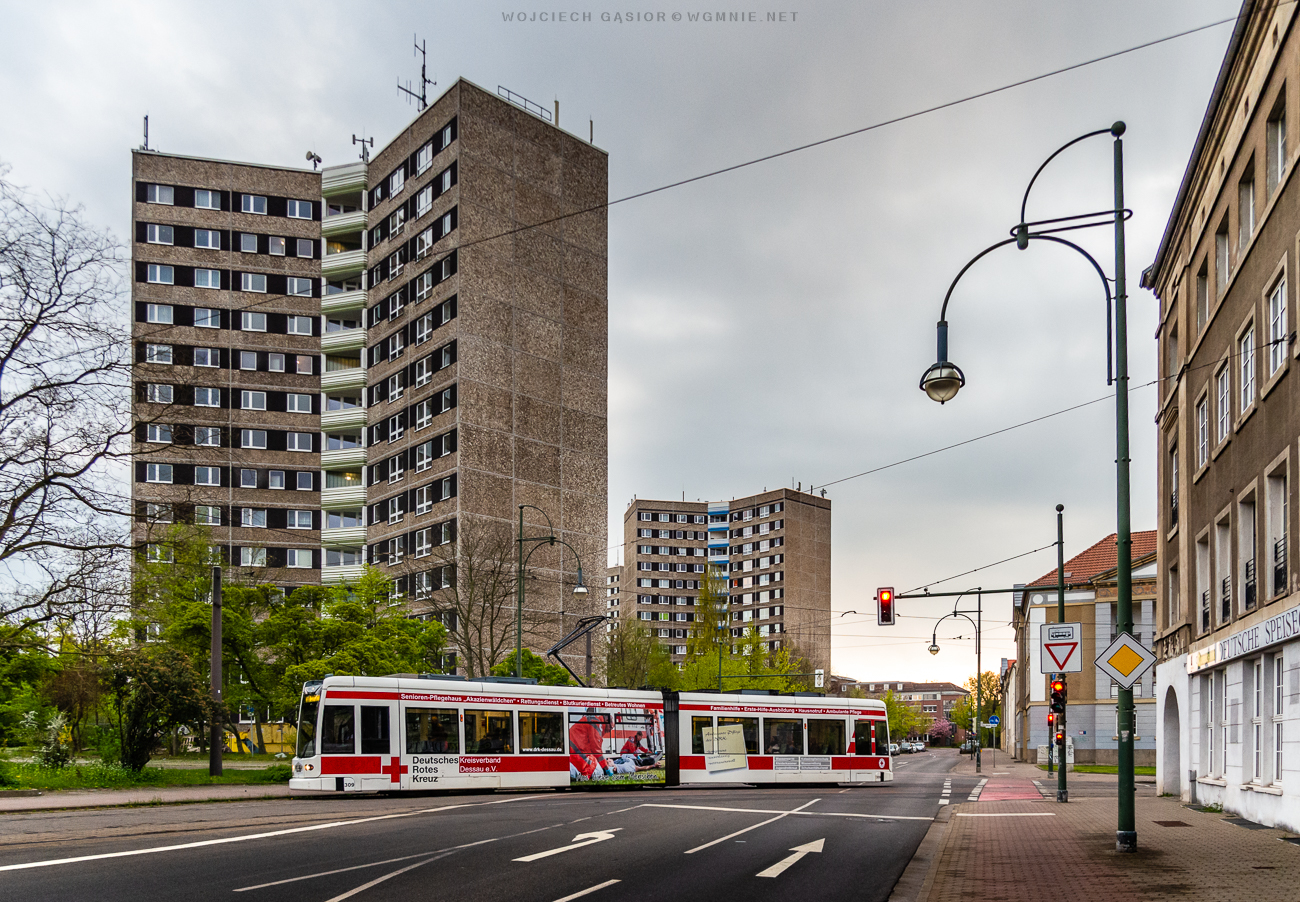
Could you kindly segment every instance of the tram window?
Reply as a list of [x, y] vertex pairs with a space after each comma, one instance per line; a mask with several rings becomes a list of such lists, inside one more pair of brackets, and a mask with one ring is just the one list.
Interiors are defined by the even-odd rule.
[[764, 740], [766, 754], [777, 755], [803, 755], [803, 725], [802, 720], [763, 718]]
[[[882, 720], [856, 720], [855, 725], [855, 753], [859, 755], [888, 755], [888, 748], [886, 722]], [[873, 723], [876, 729], [874, 746], [873, 747], [871, 729]]]
[[712, 753], [712, 747], [706, 750], [703, 732], [706, 729], [712, 729], [713, 725], [713, 717], [692, 717], [691, 721], [692, 727], [692, 754], [701, 754]]
[[546, 753], [559, 754], [563, 753], [563, 715], [558, 712], [536, 712], [520, 711], [519, 715], [520, 749], [521, 753]]
[[845, 753], [846, 747], [845, 738], [846, 734], [844, 721], [840, 719], [829, 719], [809, 718], [808, 723], [808, 753], [814, 755], [841, 755]]
[[738, 724], [742, 725], [745, 744], [747, 754], [759, 754], [758, 731], [758, 718], [732, 717], [718, 717], [718, 723], [719, 727], [727, 725]]
[[473, 754], [513, 754], [513, 732], [512, 713], [508, 711], [464, 710], [465, 752]]
[[406, 754], [457, 753], [459, 749], [457, 711], [452, 709], [408, 708], [406, 712]]
[[362, 705], [361, 710], [361, 753], [386, 755], [391, 754], [389, 706], [368, 706]]
[[355, 754], [355, 735], [354, 708], [350, 705], [345, 706], [325, 705], [321, 731], [321, 754]]

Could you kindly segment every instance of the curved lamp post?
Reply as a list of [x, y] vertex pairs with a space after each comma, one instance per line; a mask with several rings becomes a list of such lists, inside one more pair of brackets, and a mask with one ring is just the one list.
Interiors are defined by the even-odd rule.
[[[937, 640], [937, 628], [946, 619], [959, 616], [968, 620], [975, 629], [975, 649], [977, 662], [976, 681], [976, 704], [973, 720], [974, 733], [976, 745], [974, 756], [976, 774], [981, 772], [981, 742], [979, 728], [979, 718], [982, 707], [981, 633], [982, 617], [982, 594], [977, 594], [976, 620], [972, 620], [968, 612], [957, 609], [961, 594], [954, 599], [954, 611], [937, 620], [932, 631], [932, 642], [927, 650], [933, 655], [937, 655], [940, 650]], [[966, 592], [980, 593], [980, 587], [966, 590]]]
[[[963, 372], [948, 359], [946, 310], [956, 283], [974, 263], [996, 249], [1012, 243], [1024, 251], [1034, 239], [1048, 241], [1070, 247], [1085, 257], [1101, 278], [1106, 293], [1108, 328], [1108, 358], [1111, 351], [1109, 330], [1112, 300], [1114, 307], [1114, 373], [1108, 364], [1108, 382], [1115, 385], [1116, 408], [1117, 554], [1117, 630], [1122, 633], [1132, 633], [1131, 535], [1130, 506], [1126, 284], [1124, 222], [1132, 213], [1124, 207], [1122, 134], [1126, 131], [1124, 122], [1115, 122], [1110, 128], [1097, 130], [1075, 138], [1049, 156], [1031, 178], [1022, 201], [1020, 221], [1011, 231], [1012, 237], [985, 248], [963, 267], [946, 292], [938, 325], [937, 360], [923, 375], [920, 386], [930, 398], [943, 404], [955, 397], [966, 381]], [[1039, 174], [1061, 152], [1079, 142], [1101, 135], [1113, 136], [1114, 206], [1109, 210], [1028, 222], [1025, 213], [1029, 193]], [[1118, 797], [1117, 852], [1136, 852], [1133, 758], [1133, 705], [1131, 689], [1119, 689]], [[1115, 290], [1112, 298], [1109, 279], [1097, 261], [1081, 247], [1052, 233], [1095, 227], [1113, 223], [1115, 247]]]
[[[523, 678], [522, 641], [522, 615], [524, 599], [524, 579], [525, 567], [533, 552], [543, 545], [552, 546], [558, 544], [571, 550], [578, 562], [577, 583], [573, 590], [573, 595], [582, 598], [589, 593], [584, 581], [580, 557], [577, 551], [568, 543], [555, 535], [553, 524], [546, 512], [535, 505], [521, 504], [519, 508], [519, 528], [517, 542], [517, 575], [516, 586], [517, 606], [516, 629], [516, 677]], [[536, 510], [546, 519], [549, 532], [546, 536], [524, 537], [523, 511], [526, 507]], [[523, 549], [525, 543], [533, 543], [526, 556]]]

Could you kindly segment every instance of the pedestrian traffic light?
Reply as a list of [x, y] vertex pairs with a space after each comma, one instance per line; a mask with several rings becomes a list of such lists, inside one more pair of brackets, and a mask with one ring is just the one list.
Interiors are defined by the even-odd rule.
[[878, 608], [878, 625], [895, 625], [894, 602], [894, 591], [891, 587], [878, 588], [876, 597]]
[[1065, 711], [1067, 699], [1066, 694], [1066, 680], [1062, 677], [1057, 677], [1052, 680], [1050, 685], [1051, 693], [1050, 706], [1052, 711], [1059, 713], [1063, 713]]
[[1065, 742], [1065, 735], [1064, 731], [1057, 731], [1055, 734], [1055, 741], [1058, 746], [1064, 746]]

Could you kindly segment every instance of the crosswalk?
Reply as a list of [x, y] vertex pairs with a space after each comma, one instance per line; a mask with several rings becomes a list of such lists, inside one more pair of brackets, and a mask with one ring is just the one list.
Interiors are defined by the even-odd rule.
[[950, 803], [951, 787], [951, 779], [950, 777], [945, 780], [939, 804], [942, 806]]
[[968, 797], [968, 801], [973, 802], [978, 801], [981, 794], [985, 786], [988, 782], [988, 778], [982, 778], [979, 782], [973, 789]]

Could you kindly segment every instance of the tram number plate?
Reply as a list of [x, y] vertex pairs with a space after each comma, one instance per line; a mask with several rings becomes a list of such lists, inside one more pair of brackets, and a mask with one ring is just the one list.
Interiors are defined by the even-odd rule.
[[344, 791], [360, 791], [360, 781], [354, 777], [342, 777], [342, 787]]

